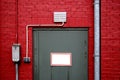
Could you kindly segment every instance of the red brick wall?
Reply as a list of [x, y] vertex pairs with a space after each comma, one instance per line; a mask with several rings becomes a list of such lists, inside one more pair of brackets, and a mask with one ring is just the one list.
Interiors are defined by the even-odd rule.
[[101, 7], [101, 54], [102, 52], [101, 57], [101, 79], [104, 80], [120, 80], [120, 0], [102, 0]]
[[13, 80], [15, 79], [15, 68], [13, 63], [11, 59], [11, 47], [12, 45], [15, 41], [15, 35], [16, 29], [15, 31], [16, 27], [15, 29], [16, 22], [15, 24], [16, 21], [15, 20], [16, 15], [15, 17], [15, 1], [11, 0], [0, 0], [0, 80], [10, 80], [8, 79]]
[[[66, 11], [67, 13], [67, 22], [65, 25], [65, 27], [89, 27], [89, 65], [88, 63], [89, 69], [89, 80], [93, 80], [93, 1], [91, 0], [79, 0], [81, 1], [75, 0], [56, 0], [58, 1], [50, 0], [52, 1], [46, 0], [23, 0], [18, 0], [18, 41], [21, 45], [21, 61], [19, 65], [19, 79], [24, 80], [32, 80], [33, 76], [32, 61], [32, 54], [33, 56], [32, 49], [32, 31], [33, 30], [29, 29], [29, 55], [31, 58], [31, 63], [27, 64], [26, 65], [23, 61], [23, 57], [25, 56], [25, 26], [29, 24], [44, 24], [53, 23], [53, 12], [56, 11]], [[1, 8], [0, 6], [1, 11], [1, 15], [0, 20], [1, 18], [0, 33], [0, 42], [1, 46], [0, 53], [0, 80], [15, 80], [15, 69], [14, 64], [11, 59], [11, 47], [14, 42], [15, 44], [16, 38], [15, 40], [16, 34], [15, 36], [16, 30], [16, 2], [12, 0], [1, 0]]]

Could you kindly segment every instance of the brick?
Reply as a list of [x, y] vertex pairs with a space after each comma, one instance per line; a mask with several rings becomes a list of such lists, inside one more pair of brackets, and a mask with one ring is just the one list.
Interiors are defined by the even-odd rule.
[[120, 24], [119, 21], [120, 21], [119, 19], [120, 15], [117, 13], [120, 13], [120, 9], [119, 8], [120, 6], [118, 5], [119, 1], [116, 0], [112, 1], [114, 0], [110, 1], [102, 0], [101, 6], [102, 4], [101, 11], [101, 16], [102, 14], [101, 20], [102, 24], [101, 22], [101, 28], [102, 26], [101, 31], [101, 65], [102, 63], [101, 70], [101, 79], [104, 80], [119, 80], [120, 78], [120, 76], [117, 75], [120, 75], [120, 64], [119, 66], [120, 62], [119, 58], [120, 54], [119, 55], [120, 48], [120, 36], [119, 38], [120, 34], [119, 36], [120, 32], [119, 28]]
[[[18, 40], [21, 45], [21, 50], [22, 54], [21, 57], [22, 59], [25, 55], [26, 41], [25, 42], [26, 38], [25, 32], [26, 34], [25, 28], [26, 30], [25, 26], [29, 24], [46, 24], [53, 23], [53, 12], [58, 11], [66, 11], [67, 13], [67, 22], [66, 22], [64, 27], [73, 27], [71, 28], [78, 27], [88, 27], [89, 29], [89, 46], [88, 53], [89, 51], [88, 68], [88, 78], [89, 80], [93, 80], [94, 76], [94, 69], [93, 65], [94, 60], [93, 56], [94, 50], [94, 25], [93, 20], [94, 22], [93, 9], [93, 0], [62, 0], [64, 1], [58, 0], [57, 1], [51, 0], [46, 0], [42, 1], [38, 0], [19, 0], [18, 5]], [[120, 76], [120, 62], [119, 58], [120, 54], [119, 55], [120, 47], [120, 20], [119, 21], [120, 15], [120, 7], [119, 5], [120, 1], [118, 0], [101, 0], [101, 51], [101, 80], [118, 80], [120, 79], [119, 74]], [[16, 0], [0, 0], [0, 45], [5, 47], [0, 47], [0, 80], [11, 80], [15, 80], [15, 76], [14, 63], [12, 63], [11, 58], [11, 47], [14, 42], [15, 44], [16, 38], [16, 4], [15, 6]], [[32, 69], [33, 62], [29, 63], [31, 64], [26, 64], [21, 60], [19, 67], [19, 79], [24, 80], [32, 80], [33, 78], [33, 67]], [[29, 32], [29, 55], [32, 61], [33, 54], [32, 48], [32, 30], [30, 27]], [[3, 59], [8, 58], [8, 60], [3, 61], [5, 60]], [[6, 65], [9, 64], [9, 66]]]

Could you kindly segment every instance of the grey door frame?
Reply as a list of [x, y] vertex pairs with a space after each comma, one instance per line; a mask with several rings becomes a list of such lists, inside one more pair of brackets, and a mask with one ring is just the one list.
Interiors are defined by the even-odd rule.
[[[34, 32], [35, 31], [88, 31], [89, 28], [33, 28], [33, 34]], [[34, 71], [34, 54], [33, 55], [33, 73]], [[35, 54], [34, 47], [34, 39], [33, 41], [33, 54], [34, 52]], [[34, 73], [32, 74], [34, 75]], [[33, 77], [34, 80], [34, 76]], [[33, 37], [34, 37], [34, 36], [33, 35]], [[87, 45], [88, 47], [88, 44]], [[87, 48], [87, 50], [88, 50], [88, 49]], [[87, 58], [87, 60], [88, 60], [88, 59]]]

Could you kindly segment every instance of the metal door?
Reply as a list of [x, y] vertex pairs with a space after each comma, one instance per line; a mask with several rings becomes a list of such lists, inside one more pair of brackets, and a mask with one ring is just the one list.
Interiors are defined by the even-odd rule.
[[[34, 29], [33, 31], [34, 47], [34, 80], [88, 80], [88, 29], [86, 28], [42, 28], [38, 29]], [[53, 52], [63, 52], [61, 53], [71, 52], [72, 54], [72, 66], [51, 66], [50, 63], [50, 53]]]

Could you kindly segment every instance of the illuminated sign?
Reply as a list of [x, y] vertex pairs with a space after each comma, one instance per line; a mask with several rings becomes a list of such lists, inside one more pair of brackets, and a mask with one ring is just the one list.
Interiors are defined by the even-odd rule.
[[50, 60], [51, 66], [72, 66], [72, 53], [70, 53], [64, 52], [66, 53], [62, 52], [52, 52], [50, 53], [51, 57], [50, 55]]

